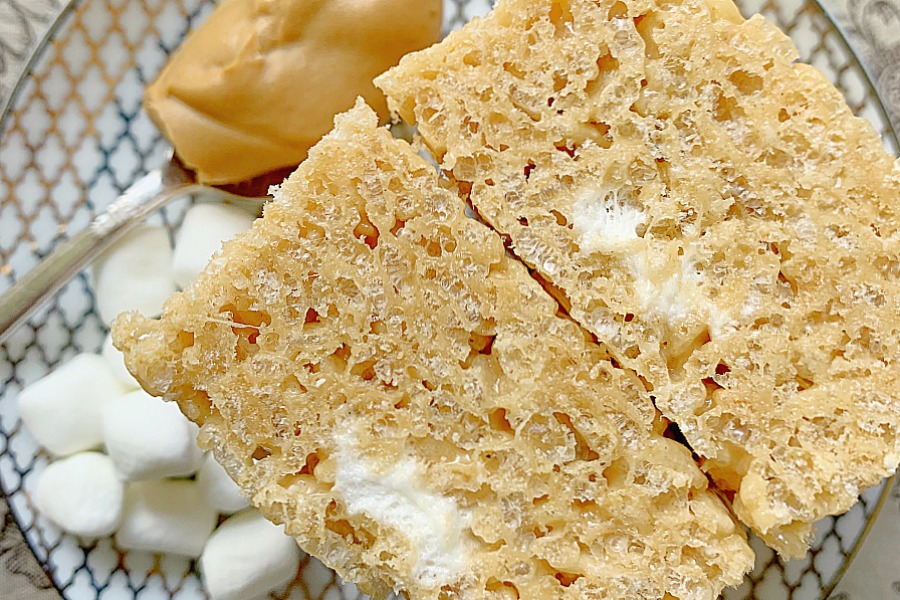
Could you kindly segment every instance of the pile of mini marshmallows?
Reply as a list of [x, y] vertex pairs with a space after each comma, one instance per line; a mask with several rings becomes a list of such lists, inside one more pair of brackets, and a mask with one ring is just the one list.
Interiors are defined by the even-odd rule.
[[[26, 428], [55, 459], [39, 474], [32, 500], [40, 513], [68, 533], [89, 541], [114, 534], [119, 549], [176, 554], [198, 560], [204, 585], [212, 600], [244, 600], [278, 588], [295, 578], [302, 555], [294, 540], [261, 516], [210, 454], [203, 455], [196, 442], [198, 427], [183, 416], [177, 406], [146, 394], [125, 368], [123, 358], [107, 337], [100, 354], [80, 354], [24, 389], [18, 397], [19, 413]], [[148, 315], [160, 314], [163, 301], [198, 274], [224, 241], [249, 228], [255, 217], [234, 207], [215, 204], [196, 204], [187, 211], [173, 251], [165, 228], [143, 225], [97, 261], [92, 272], [97, 310], [107, 324], [122, 311], [136, 310]]]

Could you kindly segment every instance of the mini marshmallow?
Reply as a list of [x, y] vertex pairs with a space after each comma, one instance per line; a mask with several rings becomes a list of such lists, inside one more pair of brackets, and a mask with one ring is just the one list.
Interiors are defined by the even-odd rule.
[[129, 233], [96, 261], [92, 269], [97, 310], [104, 322], [109, 323], [122, 311], [134, 310], [148, 316], [159, 314], [166, 299], [176, 291], [172, 273], [172, 249], [167, 231], [161, 226], [141, 225]]
[[256, 509], [249, 509], [233, 516], [220, 525], [207, 542], [200, 559], [200, 568], [204, 585], [212, 600], [242, 600], [254, 598], [285, 585], [296, 576], [303, 553], [293, 539], [285, 534], [282, 527], [270, 523]]
[[57, 456], [63, 456], [98, 447], [103, 439], [100, 416], [103, 407], [127, 391], [114, 375], [107, 363], [101, 356], [94, 354], [80, 354], [60, 366], [46, 376], [23, 389], [18, 396], [18, 408], [22, 421], [38, 443]]
[[199, 467], [203, 454], [197, 444], [198, 427], [183, 416], [176, 404], [152, 397], [143, 390], [135, 390], [104, 406], [101, 414], [103, 433], [107, 451], [119, 472], [126, 480], [132, 481], [186, 476], [195, 473]]
[[37, 510], [65, 531], [72, 534], [92, 539], [110, 535], [116, 530], [122, 517], [124, 486], [117, 476], [113, 463], [106, 455], [96, 452], [83, 452], [51, 463], [40, 474], [34, 494], [34, 502]]
[[111, 334], [107, 334], [102, 347], [101, 356], [106, 360], [110, 367], [112, 373], [118, 380], [121, 384], [130, 390], [137, 389], [141, 386], [127, 369], [125, 365], [123, 353], [117, 349], [113, 344]]
[[123, 549], [175, 554], [195, 558], [199, 556], [217, 521], [216, 511], [203, 501], [200, 491], [196, 483], [186, 480], [162, 480], [131, 483], [125, 489], [125, 506], [121, 524], [115, 538], [118, 547]]
[[250, 500], [243, 493], [239, 486], [234, 482], [221, 465], [217, 462], [212, 454], [208, 454], [204, 457], [198, 472], [196, 480], [206, 501], [221, 513], [226, 514], [231, 514], [244, 509], [250, 505]]
[[175, 283], [181, 288], [185, 288], [195, 276], [203, 270], [211, 258], [221, 247], [224, 242], [249, 229], [255, 218], [248, 213], [235, 207], [221, 204], [195, 204], [186, 213], [175, 244], [173, 270]]

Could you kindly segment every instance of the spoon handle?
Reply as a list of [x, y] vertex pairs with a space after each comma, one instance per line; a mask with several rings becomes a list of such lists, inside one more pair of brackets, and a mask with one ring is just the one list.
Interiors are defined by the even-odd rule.
[[0, 343], [4, 343], [11, 333], [94, 259], [124, 235], [128, 230], [171, 200], [188, 192], [192, 186], [187, 183], [173, 183], [166, 181], [161, 170], [154, 170], [135, 182], [102, 213], [97, 216], [86, 228], [61, 243], [48, 255], [0, 296]]

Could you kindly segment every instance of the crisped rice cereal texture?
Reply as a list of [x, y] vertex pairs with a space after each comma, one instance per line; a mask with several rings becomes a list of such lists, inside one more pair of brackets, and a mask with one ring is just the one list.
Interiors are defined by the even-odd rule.
[[759, 16], [745, 21], [728, 0], [707, 3], [700, 0], [500, 0], [492, 13], [426, 50], [409, 56], [379, 80], [395, 111], [410, 121], [483, 218], [511, 240], [513, 252], [538, 271], [573, 317], [609, 346], [617, 359], [647, 381], [663, 415], [675, 421], [717, 484], [731, 496], [736, 514], [783, 555], [804, 554], [814, 520], [849, 509], [859, 492], [894, 471], [900, 459], [900, 328], [900, 236], [900, 164], [887, 154], [871, 125], [853, 116], [838, 91], [815, 68], [794, 62], [798, 53], [788, 38]]
[[725, 585], [738, 583], [753, 561], [742, 531], [683, 446], [661, 435], [665, 426], [638, 377], [615, 366], [575, 323], [558, 313], [558, 305], [505, 250], [499, 235], [467, 216], [455, 192], [444, 189], [433, 167], [377, 123], [370, 108], [357, 104], [282, 187], [250, 232], [227, 244], [192, 285], [167, 303], [160, 321], [130, 313], [117, 319], [113, 332], [131, 370], [149, 392], [178, 402], [185, 414], [202, 426], [200, 438], [269, 519], [283, 524], [303, 548], [376, 597], [396, 589], [412, 599], [543, 598], [714, 599]]

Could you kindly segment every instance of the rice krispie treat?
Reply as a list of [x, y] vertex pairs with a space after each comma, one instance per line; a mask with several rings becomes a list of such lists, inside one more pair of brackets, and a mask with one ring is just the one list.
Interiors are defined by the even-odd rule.
[[724, 586], [738, 583], [753, 561], [744, 534], [683, 445], [666, 436], [666, 426], [637, 375], [619, 367], [505, 251], [501, 237], [466, 215], [455, 191], [405, 142], [393, 139], [369, 108], [357, 104], [312, 151], [308, 160], [284, 183], [251, 231], [228, 243], [190, 287], [168, 301], [159, 321], [128, 313], [115, 322], [114, 335], [130, 369], [148, 391], [174, 401], [201, 426], [200, 438], [269, 519], [285, 525], [302, 547], [378, 598], [393, 590], [413, 599], [568, 598], [715, 599]]
[[597, 336], [619, 362], [645, 381], [661, 412], [676, 423], [717, 485], [733, 498], [735, 513], [784, 556], [804, 555], [814, 520], [849, 509], [860, 491], [894, 471], [900, 460], [900, 286], [900, 218], [900, 164], [887, 154], [869, 123], [854, 117], [838, 91], [815, 68], [795, 62], [798, 53], [788, 38], [759, 16], [745, 20], [728, 0], [500, 0], [493, 12], [425, 51], [410, 55], [378, 81], [396, 112], [417, 125], [423, 139], [483, 219], [511, 240], [511, 250], [540, 274], [571, 316]]

